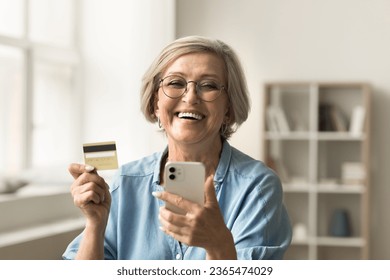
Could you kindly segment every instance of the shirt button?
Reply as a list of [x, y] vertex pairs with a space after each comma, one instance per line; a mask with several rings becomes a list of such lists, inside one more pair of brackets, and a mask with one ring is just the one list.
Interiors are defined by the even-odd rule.
[[181, 258], [181, 254], [177, 253], [179, 254], [176, 254], [176, 260], [180, 260]]

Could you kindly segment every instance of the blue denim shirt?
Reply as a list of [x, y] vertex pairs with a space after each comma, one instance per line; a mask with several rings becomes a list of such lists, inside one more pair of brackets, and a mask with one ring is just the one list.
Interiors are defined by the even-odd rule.
[[[214, 178], [217, 199], [226, 224], [233, 236], [237, 253], [238, 259], [281, 259], [291, 241], [292, 232], [288, 216], [282, 201], [283, 194], [280, 181], [273, 171], [268, 168], [261, 162], [253, 159], [231, 146], [225, 141], [218, 166]], [[163, 202], [152, 196], [152, 191], [164, 191], [159, 184], [161, 159], [168, 150], [164, 151], [124, 165], [119, 169], [111, 187], [112, 202], [109, 219], [105, 234], [104, 254], [106, 259], [136, 259], [140, 260], [177, 259], [205, 259], [206, 253], [203, 248], [187, 246], [164, 234], [159, 228], [159, 207], [163, 206]], [[71, 242], [63, 255], [64, 259], [74, 259], [81, 240], [82, 233]]]

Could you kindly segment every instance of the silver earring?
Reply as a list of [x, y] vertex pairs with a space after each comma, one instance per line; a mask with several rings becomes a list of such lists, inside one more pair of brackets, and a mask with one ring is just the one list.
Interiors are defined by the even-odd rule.
[[159, 117], [157, 118], [158, 126], [161, 130], [162, 129], [162, 125]]

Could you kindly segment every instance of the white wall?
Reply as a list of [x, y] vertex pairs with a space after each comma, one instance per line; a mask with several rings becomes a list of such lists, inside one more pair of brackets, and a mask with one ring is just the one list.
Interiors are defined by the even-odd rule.
[[261, 158], [259, 117], [261, 113], [260, 93], [263, 82], [269, 80], [298, 80], [349, 81], [362, 80], [371, 83], [373, 88], [372, 113], [372, 170], [371, 203], [372, 207], [371, 222], [371, 259], [390, 259], [390, 226], [387, 215], [390, 211], [390, 174], [388, 170], [390, 154], [390, 131], [388, 121], [390, 117], [390, 1], [386, 0], [246, 0], [237, 1], [232, 0], [178, 0], [177, 5], [177, 37], [196, 34], [215, 37], [225, 41], [234, 47], [239, 54], [245, 68], [252, 100], [252, 111], [250, 117], [230, 142], [237, 147], [256, 158]]
[[146, 155], [152, 151], [159, 150], [164, 146], [164, 138], [157, 132], [157, 125], [152, 125], [146, 122], [140, 111], [140, 103], [139, 92], [142, 75], [163, 46], [174, 39], [175, 25], [175, 5], [174, 0], [145, 0], [141, 1], [133, 0], [84, 0], [82, 8], [82, 23], [81, 42], [84, 61], [84, 100], [84, 109], [81, 118], [83, 129], [83, 142], [93, 142], [114, 140], [117, 142], [118, 158], [121, 163], [136, 159]]

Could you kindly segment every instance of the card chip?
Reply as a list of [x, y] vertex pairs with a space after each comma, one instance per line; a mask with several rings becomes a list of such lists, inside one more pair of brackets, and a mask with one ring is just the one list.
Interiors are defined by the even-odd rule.
[[92, 166], [99, 170], [117, 169], [118, 167], [117, 153], [116, 148], [116, 144], [114, 140], [109, 142], [87, 143], [83, 145], [83, 148], [85, 164], [91, 165]]

